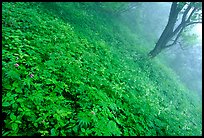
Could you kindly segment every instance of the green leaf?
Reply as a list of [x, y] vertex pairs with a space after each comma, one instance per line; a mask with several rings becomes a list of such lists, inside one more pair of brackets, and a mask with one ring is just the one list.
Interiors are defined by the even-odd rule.
[[77, 133], [78, 127], [76, 125], [73, 129], [74, 132]]
[[38, 127], [38, 124], [36, 123], [33, 124], [35, 125], [33, 126]]
[[119, 120], [118, 119], [114, 117], [116, 122], [119, 124], [121, 124]]
[[3, 133], [2, 131], [2, 136], [6, 136], [11, 132], [10, 131]]
[[20, 124], [22, 123], [22, 122], [18, 120], [16, 121], [14, 122]]
[[18, 83], [19, 82], [15, 81], [12, 86], [15, 88], [18, 87]]
[[56, 118], [57, 118], [58, 114], [54, 114], [53, 117]]
[[67, 114], [71, 114], [73, 112], [67, 112]]
[[85, 132], [85, 129], [83, 128], [80, 129], [82, 130], [80, 131]]
[[18, 128], [18, 124], [14, 123], [11, 125], [12, 129], [12, 130], [16, 131]]
[[28, 88], [30, 88], [31, 79], [30, 78], [26, 78], [25, 80], [24, 78], [24, 85], [28, 85]]
[[16, 87], [16, 92], [19, 93], [23, 92], [22, 91], [22, 89], [18, 87], [17, 89]]
[[59, 115], [58, 114], [54, 114], [53, 117], [57, 119], [58, 121], [61, 120]]
[[64, 130], [59, 131], [61, 132], [62, 136], [66, 136], [66, 133], [65, 135]]
[[4, 107], [5, 107], [12, 105], [8, 102], [3, 102], [2, 105]]
[[60, 126], [64, 126], [65, 125], [62, 121], [61, 119], [59, 122]]
[[51, 130], [51, 136], [56, 136], [55, 129], [53, 127]]
[[11, 113], [10, 117], [12, 121], [15, 121], [16, 120], [16, 116], [12, 113]]
[[2, 86], [7, 89], [11, 89], [11, 85], [9, 84], [5, 84], [7, 85]]

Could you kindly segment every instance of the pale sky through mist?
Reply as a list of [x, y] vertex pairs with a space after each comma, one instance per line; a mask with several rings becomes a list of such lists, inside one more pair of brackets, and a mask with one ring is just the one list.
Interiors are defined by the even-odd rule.
[[202, 39], [202, 24], [198, 24], [193, 28], [195, 28], [196, 34], [199, 35], [199, 39], [203, 40]]

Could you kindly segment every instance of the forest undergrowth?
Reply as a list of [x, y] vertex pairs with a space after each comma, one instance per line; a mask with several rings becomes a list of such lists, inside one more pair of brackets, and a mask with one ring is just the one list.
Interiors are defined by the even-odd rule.
[[2, 133], [3, 136], [99, 136], [149, 136], [166, 135], [173, 136], [178, 135], [182, 136], [197, 135], [202, 135], [202, 111], [201, 98], [197, 97], [182, 84], [172, 70], [161, 63], [157, 58], [151, 60], [146, 56], [148, 51], [146, 50], [144, 45], [149, 45], [148, 41], [141, 37], [141, 32], [135, 33], [131, 32], [124, 22], [121, 22], [118, 17], [108, 13], [103, 8], [97, 9], [94, 3], [12, 3], [8, 2], [2, 4], [2, 114], [3, 118]]

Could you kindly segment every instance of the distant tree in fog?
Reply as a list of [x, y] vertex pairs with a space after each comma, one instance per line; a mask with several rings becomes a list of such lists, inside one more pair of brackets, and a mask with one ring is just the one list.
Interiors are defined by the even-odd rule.
[[[155, 46], [153, 50], [150, 51], [148, 55], [152, 58], [156, 56], [163, 50], [176, 44], [177, 44], [179, 38], [184, 31], [187, 27], [188, 26], [199, 23], [202, 23], [202, 19], [201, 2], [173, 2], [171, 6], [169, 17], [167, 24], [160, 37]], [[179, 19], [180, 15], [181, 16], [181, 20], [180, 23], [178, 23]]]

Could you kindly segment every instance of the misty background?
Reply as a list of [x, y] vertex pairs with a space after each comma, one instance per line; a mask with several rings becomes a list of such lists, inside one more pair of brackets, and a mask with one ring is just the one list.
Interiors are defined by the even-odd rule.
[[[187, 32], [191, 35], [193, 34], [193, 37], [188, 36], [184, 39], [181, 38], [179, 41], [182, 45], [177, 44], [165, 50], [159, 54], [157, 58], [160, 58], [161, 62], [166, 65], [175, 71], [179, 78], [186, 86], [186, 87], [200, 96], [202, 96], [202, 24], [197, 24], [187, 28], [191, 31]], [[171, 2], [145, 2], [141, 3], [138, 3], [138, 6], [130, 11], [122, 13], [121, 20], [123, 20], [129, 24], [129, 28], [134, 32], [137, 32], [137, 29], [141, 29], [140, 31], [144, 32], [142, 37], [145, 37], [147, 41], [151, 42], [152, 45], [146, 46], [147, 51], [150, 51], [155, 45], [165, 27], [167, 23], [171, 6]]]

